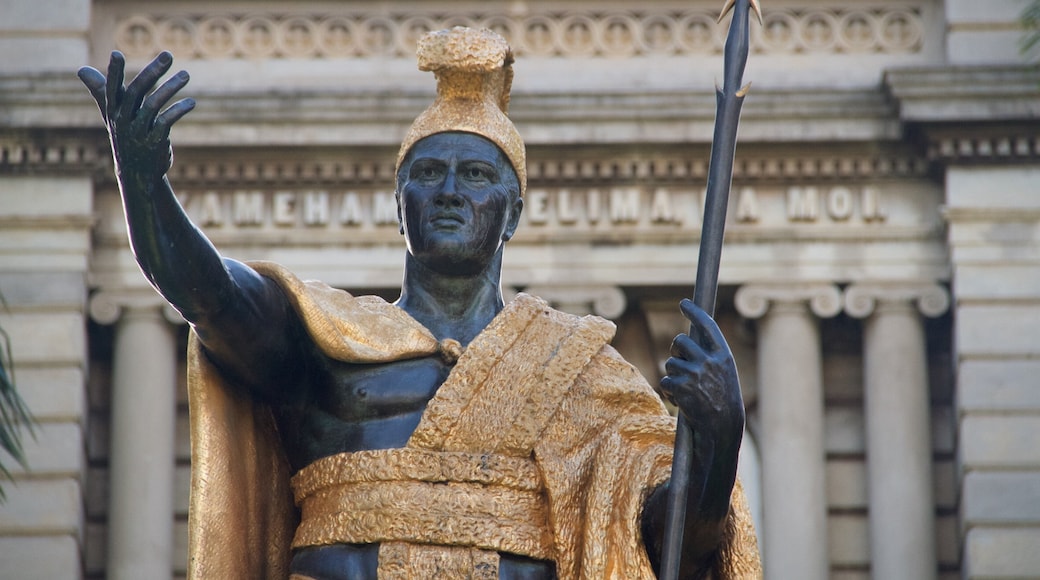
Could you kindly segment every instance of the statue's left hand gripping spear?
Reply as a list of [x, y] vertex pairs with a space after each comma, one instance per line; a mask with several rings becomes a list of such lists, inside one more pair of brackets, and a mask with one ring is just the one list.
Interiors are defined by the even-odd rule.
[[[709, 314], [714, 314], [719, 268], [728, 200], [731, 185], [738, 124], [742, 104], [750, 84], [742, 86], [742, 79], [749, 51], [749, 12], [754, 11], [761, 25], [762, 17], [758, 0], [726, 0], [718, 21], [733, 9], [733, 15], [725, 46], [723, 87], [716, 87], [717, 108], [706, 190], [705, 205], [695, 288], [693, 302]], [[689, 473], [693, 452], [693, 428], [680, 414], [677, 427], [672, 473], [667, 504], [668, 508], [660, 574], [661, 580], [676, 580], [679, 575], [682, 540], [690, 482]]]

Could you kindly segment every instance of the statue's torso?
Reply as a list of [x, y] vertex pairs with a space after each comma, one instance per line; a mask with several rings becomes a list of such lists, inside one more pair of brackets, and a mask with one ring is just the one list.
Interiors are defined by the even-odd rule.
[[322, 368], [312, 370], [308, 385], [301, 386], [302, 396], [287, 405], [276, 407], [280, 431], [293, 470], [297, 471], [317, 459], [343, 452], [404, 447], [417, 426], [428, 403], [452, 369], [436, 356], [381, 364], [352, 364], [327, 359], [321, 360]]
[[[300, 389], [307, 394], [276, 408], [280, 432], [294, 472], [320, 458], [342, 452], [404, 447], [417, 427], [428, 403], [447, 377], [452, 367], [437, 356], [382, 364], [359, 365], [340, 362], [321, 357], [319, 368], [312, 369], [307, 386]], [[293, 571], [328, 580], [349, 580], [376, 579], [378, 545], [351, 546], [306, 549], [294, 555]], [[502, 554], [499, 571], [500, 578], [532, 580], [555, 578], [552, 562], [537, 561], [519, 556]], [[318, 571], [339, 571], [333, 574]]]

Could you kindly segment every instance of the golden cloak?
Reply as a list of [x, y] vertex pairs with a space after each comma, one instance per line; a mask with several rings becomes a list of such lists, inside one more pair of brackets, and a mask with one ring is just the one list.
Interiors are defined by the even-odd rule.
[[[405, 449], [341, 454], [320, 460], [300, 471], [293, 483], [305, 517], [301, 526], [270, 410], [228, 388], [192, 337], [188, 356], [193, 470], [189, 523], [190, 579], [286, 579], [292, 546], [380, 542], [380, 578], [421, 577], [423, 562], [460, 552], [438, 546], [461, 544], [463, 559], [478, 570], [497, 569], [497, 550], [555, 561], [560, 579], [654, 578], [641, 540], [640, 517], [646, 495], [669, 476], [675, 424], [643, 377], [609, 346], [614, 325], [598, 317], [578, 317], [555, 311], [538, 298], [520, 294], [467, 347], [429, 405]], [[384, 362], [434, 355], [444, 350], [432, 334], [400, 309], [377, 298], [355, 297], [317, 282], [302, 282], [284, 269], [266, 262], [251, 265], [283, 286], [319, 348], [327, 355], [348, 362]], [[738, 481], [725, 536], [711, 576], [719, 580], [761, 577], [752, 522]], [[446, 492], [448, 505], [467, 506], [410, 518], [431, 491]], [[481, 527], [482, 518], [466, 519], [467, 509], [496, 514], [503, 522]], [[363, 473], [361, 477], [343, 481], [341, 473]]]

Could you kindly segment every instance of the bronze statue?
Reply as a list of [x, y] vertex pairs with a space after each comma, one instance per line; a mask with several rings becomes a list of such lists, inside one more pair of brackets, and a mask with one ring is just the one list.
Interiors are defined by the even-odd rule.
[[[675, 423], [644, 379], [608, 345], [615, 328], [602, 318], [568, 316], [525, 294], [505, 306], [500, 289], [501, 253], [518, 226], [526, 183], [525, 150], [518, 133], [506, 116], [513, 58], [504, 40], [491, 32], [457, 28], [430, 34], [420, 42], [420, 67], [438, 76], [438, 99], [413, 125], [399, 152], [396, 192], [401, 230], [407, 244], [402, 292], [394, 304], [300, 280], [278, 265], [224, 259], [186, 216], [165, 176], [172, 162], [169, 128], [196, 105], [190, 98], [168, 104], [189, 80], [183, 70], [154, 89], [173, 61], [163, 52], [124, 87], [124, 57], [114, 52], [106, 75], [86, 66], [78, 74], [98, 103], [109, 132], [134, 255], [148, 279], [191, 325], [190, 368], [193, 474], [189, 576], [196, 578], [651, 578], [659, 557]], [[680, 306], [697, 332], [675, 338], [662, 389], [697, 430], [684, 539], [684, 577], [749, 578], [760, 577], [753, 532], [739, 485], [732, 494], [744, 417], [734, 361], [720, 330], [705, 312], [686, 300]]]

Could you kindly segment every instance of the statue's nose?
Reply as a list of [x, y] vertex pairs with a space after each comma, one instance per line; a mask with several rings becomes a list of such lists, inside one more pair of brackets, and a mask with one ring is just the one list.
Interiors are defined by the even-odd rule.
[[437, 207], [446, 207], [459, 208], [463, 205], [461, 197], [458, 194], [456, 184], [456, 175], [454, 169], [450, 169], [447, 173], [434, 202]]

